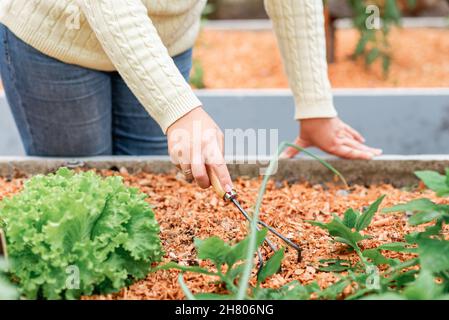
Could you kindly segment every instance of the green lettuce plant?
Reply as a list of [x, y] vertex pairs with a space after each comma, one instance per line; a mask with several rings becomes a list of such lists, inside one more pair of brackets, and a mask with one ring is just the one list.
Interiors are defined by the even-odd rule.
[[5, 231], [11, 265], [10, 271], [20, 288], [21, 294], [30, 299], [75, 299], [83, 295], [112, 293], [119, 290], [133, 281], [146, 276], [152, 262], [159, 261], [162, 255], [158, 224], [150, 206], [145, 200], [146, 196], [134, 188], [127, 188], [120, 177], [103, 178], [92, 172], [75, 173], [64, 167], [55, 173], [47, 176], [39, 175], [34, 177], [26, 183], [22, 192], [11, 198], [5, 198], [0, 204], [0, 225]]

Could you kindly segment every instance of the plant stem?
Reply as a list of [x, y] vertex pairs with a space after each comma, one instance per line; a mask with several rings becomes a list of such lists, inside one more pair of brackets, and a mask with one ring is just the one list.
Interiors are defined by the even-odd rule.
[[347, 189], [348, 185], [342, 174], [332, 166], [325, 161], [304, 149], [294, 144], [287, 142], [282, 142], [270, 162], [259, 190], [252, 221], [251, 220], [250, 229], [249, 243], [248, 245], [245, 264], [241, 279], [241, 283], [238, 290], [237, 299], [242, 300], [246, 295], [253, 265], [253, 257], [256, 250], [256, 238], [257, 228], [259, 221], [259, 215], [262, 203], [263, 197], [265, 193], [268, 182], [275, 169], [277, 168], [278, 160], [281, 153], [288, 147], [294, 148], [306, 154], [316, 160], [332, 172], [338, 176]]
[[221, 270], [217, 270], [217, 274], [216, 275], [221, 279], [223, 283], [225, 283], [227, 289], [233, 292], [236, 292], [237, 287], [235, 286], [233, 282], [229, 280], [229, 279], [226, 275], [221, 272]]
[[196, 299], [189, 289], [184, 281], [182, 272], [178, 277], [178, 280], [180, 284], [181, 288], [186, 296], [188, 300], [196, 300]]

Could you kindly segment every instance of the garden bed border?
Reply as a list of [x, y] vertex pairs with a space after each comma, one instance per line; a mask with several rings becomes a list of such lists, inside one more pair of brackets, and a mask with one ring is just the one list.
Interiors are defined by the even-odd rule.
[[[412, 173], [417, 170], [434, 170], [442, 172], [449, 166], [449, 155], [427, 155], [423, 156], [383, 156], [373, 161], [343, 160], [327, 156], [326, 160], [340, 171], [345, 177], [349, 184], [356, 184], [367, 185], [383, 183], [389, 183], [397, 187], [410, 186], [417, 183], [418, 179]], [[145, 172], [157, 174], [174, 174], [176, 170], [167, 157], [105, 157], [70, 159], [56, 158], [58, 159], [27, 157], [0, 157], [0, 176], [9, 179], [17, 177], [53, 172], [61, 167], [95, 169], [111, 169], [115, 170], [125, 168], [131, 173]], [[320, 184], [333, 181], [333, 176], [329, 171], [316, 161], [302, 158], [287, 160], [280, 160], [277, 172], [273, 177], [276, 181], [298, 182], [307, 181], [313, 184]], [[253, 164], [229, 164], [230, 171], [233, 178], [239, 177], [260, 178], [261, 165]]]

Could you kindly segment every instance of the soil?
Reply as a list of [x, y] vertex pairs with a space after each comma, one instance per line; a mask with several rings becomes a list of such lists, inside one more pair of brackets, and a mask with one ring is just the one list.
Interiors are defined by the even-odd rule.
[[[359, 37], [356, 30], [348, 29], [338, 30], [336, 36], [336, 62], [329, 65], [329, 75], [334, 88], [412, 87], [449, 87], [449, 61], [446, 56], [449, 51], [449, 29], [393, 29], [390, 38], [393, 60], [388, 78], [384, 77], [379, 62], [367, 69], [362, 59], [355, 61], [350, 57], [353, 52]], [[207, 88], [288, 88], [288, 83], [284, 73], [280, 55], [274, 34], [270, 31], [218, 31], [205, 29], [202, 33], [195, 49], [194, 57], [201, 63], [204, 70], [204, 82]]]
[[[270, 182], [262, 207], [261, 219], [274, 227], [302, 246], [303, 252], [303, 259], [301, 263], [297, 263], [297, 254], [292, 250], [287, 250], [281, 273], [272, 277], [265, 285], [275, 288], [294, 280], [306, 284], [316, 280], [323, 288], [335, 282], [337, 278], [330, 273], [321, 272], [317, 269], [320, 259], [339, 258], [356, 261], [357, 257], [352, 253], [346, 253], [343, 245], [332, 243], [327, 233], [319, 228], [308, 224], [303, 220], [313, 220], [327, 222], [332, 219], [331, 213], [342, 215], [349, 207], [360, 210], [385, 193], [387, 196], [382, 207], [404, 202], [421, 197], [427, 197], [439, 203], [446, 201], [436, 197], [434, 193], [421, 187], [410, 191], [397, 189], [389, 185], [379, 185], [367, 187], [358, 185], [352, 186], [348, 192], [342, 190], [340, 186], [334, 184], [312, 185], [305, 183], [287, 184], [289, 183]], [[127, 184], [139, 187], [141, 191], [148, 195], [148, 201], [152, 204], [161, 227], [161, 237], [165, 253], [164, 261], [175, 261], [185, 265], [197, 262], [193, 241], [195, 237], [203, 239], [212, 236], [218, 236], [230, 242], [242, 239], [247, 233], [247, 225], [241, 214], [232, 205], [226, 204], [210, 190], [200, 190], [197, 186], [187, 183], [177, 175], [157, 175], [142, 173], [135, 175], [130, 175], [122, 168], [121, 173]], [[178, 271], [159, 271], [136, 283], [114, 295], [88, 297], [84, 299], [183, 299], [184, 295], [177, 282]], [[405, 214], [377, 214], [366, 232], [374, 237], [361, 243], [366, 248], [371, 248], [383, 243], [403, 241], [404, 235], [417, 229], [409, 227]], [[254, 203], [260, 183], [259, 179], [239, 178], [234, 185], [239, 192], [239, 199], [244, 208], [251, 208]], [[194, 293], [203, 292], [219, 292], [211, 277], [186, 273], [185, 280]], [[22, 187], [24, 179], [15, 179], [10, 181], [0, 178], [0, 199], [18, 192]], [[403, 260], [405, 256], [398, 253], [391, 253], [386, 256]], [[116, 172], [102, 171], [103, 175], [119, 174]], [[283, 245], [277, 238], [269, 237], [279, 245]]]

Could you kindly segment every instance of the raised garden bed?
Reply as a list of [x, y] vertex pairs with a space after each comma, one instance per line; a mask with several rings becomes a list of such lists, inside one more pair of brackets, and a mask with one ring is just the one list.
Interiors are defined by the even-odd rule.
[[[333, 160], [332, 164], [346, 176], [351, 186], [349, 190], [343, 190], [342, 185], [332, 182], [332, 175], [314, 162], [303, 160], [282, 161], [275, 177], [269, 184], [262, 206], [261, 219], [275, 227], [302, 246], [304, 258], [298, 264], [296, 252], [287, 250], [281, 272], [273, 276], [263, 286], [276, 288], [293, 280], [306, 284], [316, 281], [323, 289], [337, 281], [337, 276], [330, 272], [320, 271], [320, 259], [343, 259], [357, 262], [357, 255], [346, 251], [343, 244], [333, 243], [327, 232], [304, 221], [330, 222], [332, 212], [341, 216], [349, 207], [360, 211], [382, 195], [387, 195], [381, 208], [423, 197], [429, 198], [437, 203], [449, 203], [423, 187], [413, 175], [412, 171], [425, 169], [440, 170], [449, 165], [449, 158], [405, 158], [397, 160], [381, 160], [369, 162]], [[25, 175], [52, 172], [61, 166], [92, 168], [104, 176], [119, 175], [124, 177], [126, 184], [137, 187], [148, 196], [148, 201], [152, 204], [161, 227], [162, 244], [165, 251], [164, 261], [174, 261], [182, 265], [208, 265], [197, 258], [192, 239], [218, 236], [227, 241], [242, 239], [247, 233], [247, 227], [243, 218], [234, 207], [227, 205], [210, 190], [203, 191], [177, 177], [170, 164], [162, 159], [97, 159], [78, 161], [68, 160], [4, 159], [0, 164], [0, 198], [12, 195], [21, 189]], [[90, 297], [85, 299], [183, 299], [184, 295], [177, 281], [177, 271], [159, 271], [113, 295]], [[364, 250], [386, 243], [403, 241], [405, 235], [422, 227], [412, 227], [407, 223], [408, 217], [402, 213], [390, 214], [376, 214], [370, 226], [364, 233], [371, 235], [371, 239], [363, 240], [361, 244]], [[257, 167], [246, 165], [235, 165], [230, 167], [234, 176], [240, 176], [236, 181], [239, 198], [244, 207], [249, 208], [254, 204], [260, 183]], [[184, 277], [186, 283], [193, 292], [223, 292], [223, 288], [213, 284], [209, 276], [187, 273]], [[386, 258], [410, 259], [410, 254], [387, 252]], [[351, 288], [347, 287], [341, 297], [351, 294]], [[395, 186], [382, 182], [392, 182]]]

